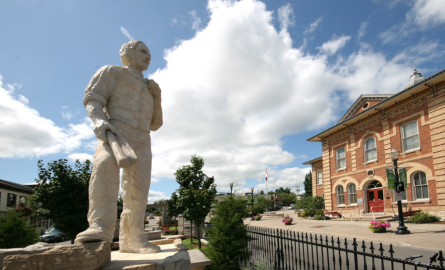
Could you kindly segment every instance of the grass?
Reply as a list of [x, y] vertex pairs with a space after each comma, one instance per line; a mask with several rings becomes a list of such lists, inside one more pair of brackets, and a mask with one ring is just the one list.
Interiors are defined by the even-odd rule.
[[[188, 250], [197, 249], [199, 248], [199, 244], [197, 239], [193, 238], [193, 242], [191, 244], [190, 238], [186, 238], [188, 239], [183, 239], [182, 242], [185, 246], [186, 245]], [[201, 241], [202, 249], [201, 247], [201, 251], [205, 254], [207, 247], [208, 246], [204, 245]]]

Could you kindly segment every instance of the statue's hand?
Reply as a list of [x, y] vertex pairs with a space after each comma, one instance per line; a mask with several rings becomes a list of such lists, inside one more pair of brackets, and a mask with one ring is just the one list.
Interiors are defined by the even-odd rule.
[[96, 137], [106, 143], [108, 140], [106, 135], [106, 131], [109, 130], [113, 133], [114, 133], [115, 135], [116, 131], [115, 127], [108, 122], [100, 119], [99, 118], [96, 122], [95, 120], [95, 125], [94, 130]]
[[154, 80], [150, 79], [148, 81], [147, 79], [148, 87], [148, 88], [151, 94], [156, 98], [161, 98], [161, 90], [159, 86]]

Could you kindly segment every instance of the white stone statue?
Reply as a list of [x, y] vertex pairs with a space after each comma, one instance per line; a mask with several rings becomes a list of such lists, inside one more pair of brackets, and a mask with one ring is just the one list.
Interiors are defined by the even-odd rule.
[[119, 189], [119, 166], [124, 167], [122, 176], [123, 202], [123, 211], [121, 216], [119, 237], [120, 247], [120, 252], [137, 253], [154, 253], [159, 252], [160, 248], [149, 243], [145, 238], [144, 225], [144, 217], [151, 178], [151, 172], [152, 158], [150, 132], [159, 129], [162, 125], [161, 90], [155, 81], [144, 78], [142, 72], [148, 69], [151, 57], [149, 50], [142, 41], [130, 41], [122, 46], [120, 53], [121, 61], [126, 66], [105, 66], [99, 69], [92, 78], [85, 91], [84, 104], [88, 113], [94, 124], [94, 131], [99, 141], [94, 155], [93, 166], [89, 189], [89, 209], [88, 216], [89, 228], [77, 235], [76, 241], [84, 243], [88, 242], [103, 241], [112, 242], [117, 212], [117, 200]]

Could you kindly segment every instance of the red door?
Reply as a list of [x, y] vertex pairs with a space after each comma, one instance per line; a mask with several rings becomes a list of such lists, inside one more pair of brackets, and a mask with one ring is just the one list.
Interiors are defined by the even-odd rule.
[[384, 212], [384, 204], [383, 189], [373, 189], [367, 191], [368, 199], [368, 213], [377, 212]]

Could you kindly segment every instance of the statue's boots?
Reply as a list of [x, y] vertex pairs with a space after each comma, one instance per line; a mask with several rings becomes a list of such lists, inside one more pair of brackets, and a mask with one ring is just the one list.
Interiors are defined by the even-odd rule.
[[145, 254], [158, 253], [161, 249], [160, 247], [152, 244], [148, 242], [145, 238], [145, 236], [140, 236], [138, 237], [131, 237], [127, 240], [128, 239], [120, 239], [119, 244], [119, 252], [124, 253], [136, 253]]
[[96, 242], [105, 241], [111, 243], [112, 243], [112, 240], [113, 236], [110, 236], [109, 233], [105, 233], [103, 229], [99, 226], [95, 226], [95, 224], [92, 224], [88, 229], [82, 232], [77, 235], [75, 241], [82, 243]]

